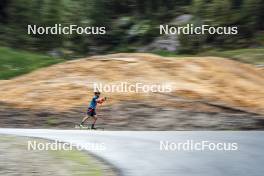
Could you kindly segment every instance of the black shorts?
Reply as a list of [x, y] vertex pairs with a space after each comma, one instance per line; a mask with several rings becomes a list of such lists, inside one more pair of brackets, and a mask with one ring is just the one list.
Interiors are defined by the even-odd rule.
[[96, 113], [95, 109], [89, 108], [87, 110], [87, 114], [88, 116], [92, 116], [92, 117], [97, 114]]

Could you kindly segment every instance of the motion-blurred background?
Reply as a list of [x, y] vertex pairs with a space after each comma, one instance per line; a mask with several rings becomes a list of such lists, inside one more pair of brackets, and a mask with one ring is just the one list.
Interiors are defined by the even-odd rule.
[[[264, 4], [263, 0], [149, 0], [142, 1], [134, 0], [31, 0], [1, 0], [0, 5], [0, 80], [0, 121], [2, 126], [37, 127], [72, 127], [79, 122], [92, 95], [92, 82], [115, 83], [119, 81], [154, 83], [170, 82], [174, 86], [172, 94], [105, 94], [110, 98], [108, 104], [101, 109], [102, 119], [101, 123], [110, 129], [169, 130], [216, 129], [264, 129], [264, 97], [263, 89], [264, 83], [263, 71], [264, 57], [264, 49], [263, 16]], [[189, 23], [199, 26], [205, 24], [213, 26], [237, 26], [239, 34], [235, 35], [159, 35], [159, 24], [168, 24], [172, 26], [183, 26]], [[54, 24], [86, 26], [105, 26], [107, 31], [106, 35], [27, 35], [27, 27], [30, 23], [39, 26], [54, 26]], [[105, 55], [103, 54], [123, 53], [125, 54]]]
[[[264, 4], [263, 0], [166, 0], [147, 0], [143, 1], [135, 0], [59, 0], [55, 1], [49, 0], [2, 0], [0, 3], [0, 35], [1, 45], [15, 48], [46, 53], [49, 52], [55, 52], [72, 57], [93, 54], [115, 52], [149, 51], [166, 49], [176, 53], [190, 54], [207, 51], [211, 49], [234, 49], [258, 47], [263, 46], [264, 35], [263, 32], [264, 25], [263, 18]], [[178, 37], [159, 38], [159, 40], [167, 40], [167, 44], [171, 47], [159, 46], [158, 37], [160, 37], [158, 28], [160, 24], [169, 24], [179, 26], [192, 23], [195, 25], [207, 24], [213, 26], [238, 26], [239, 30], [239, 35], [212, 35], [190, 36], [183, 35]], [[64, 25], [75, 24], [81, 26], [105, 26], [107, 29], [107, 35], [93, 35], [89, 36], [85, 35], [27, 35], [27, 24], [35, 24], [39, 26], [54, 26], [55, 23]]]

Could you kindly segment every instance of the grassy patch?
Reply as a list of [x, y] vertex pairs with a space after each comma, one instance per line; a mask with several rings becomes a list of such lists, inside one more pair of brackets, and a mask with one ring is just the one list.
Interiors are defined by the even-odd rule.
[[50, 117], [48, 118], [46, 124], [47, 122], [47, 126], [56, 126], [58, 124], [58, 120], [56, 118]]
[[39, 68], [47, 66], [58, 63], [63, 61], [63, 59], [49, 57], [49, 56], [42, 55], [23, 51], [17, 50], [12, 49], [4, 47], [0, 47], [0, 79], [9, 79], [16, 76], [23, 74], [28, 73]]
[[263, 65], [264, 63], [264, 48], [248, 48], [246, 49], [241, 49], [222, 51], [216, 50], [212, 50], [194, 55], [182, 54], [178, 54], [174, 52], [164, 51], [158, 51], [152, 53], [156, 54], [166, 57], [179, 57], [198, 56], [215, 56], [228, 58], [242, 62], [258, 65]]
[[[53, 142], [49, 141], [35, 138], [24, 137], [20, 137], [9, 135], [0, 135], [0, 143], [2, 144], [0, 147], [0, 153], [3, 154], [3, 157], [6, 158], [1, 167], [2, 170], [9, 170], [11, 175], [17, 175], [19, 172], [19, 175], [30, 175], [32, 169], [36, 175], [59, 175], [56, 173], [65, 173], [65, 175], [80, 176], [101, 176], [105, 174], [106, 170], [106, 166], [101, 165], [101, 162], [85, 153], [76, 149], [70, 150], [28, 150], [28, 141], [37, 141], [37, 143], [42, 143]], [[110, 170], [106, 171], [111, 173], [113, 172]], [[22, 172], [20, 168], [20, 167], [23, 167]], [[22, 158], [19, 156], [23, 156]]]
[[181, 57], [190, 56], [194, 56], [192, 55], [186, 55], [188, 54], [184, 55], [182, 54], [178, 54], [175, 52], [160, 50], [158, 51], [154, 51], [153, 54], [155, 54], [165, 57]]
[[16, 137], [15, 139], [15, 136], [7, 135], [9, 136], [5, 135], [0, 135], [0, 143], [8, 142], [15, 141]]
[[241, 49], [225, 51], [214, 51], [214, 50], [204, 53], [201, 54], [203, 55], [212, 56], [216, 56], [230, 58], [235, 60], [252, 64], [256, 64], [263, 65], [264, 63], [264, 48], [253, 48], [255, 49], [248, 48], [250, 49]]
[[56, 151], [51, 151], [52, 154], [57, 158], [64, 161], [66, 160], [70, 162], [71, 162], [70, 169], [72, 172], [74, 176], [99, 176], [103, 175], [102, 168], [101, 170], [100, 166], [92, 161], [91, 157], [77, 150], [71, 150], [67, 151], [63, 150], [60, 150]]

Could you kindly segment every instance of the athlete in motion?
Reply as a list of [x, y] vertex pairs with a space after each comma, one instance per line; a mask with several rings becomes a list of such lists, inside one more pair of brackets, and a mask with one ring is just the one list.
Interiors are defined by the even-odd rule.
[[106, 101], [106, 97], [102, 98], [98, 98], [100, 97], [100, 92], [94, 92], [94, 95], [96, 96], [93, 97], [87, 110], [86, 116], [83, 118], [81, 124], [80, 122], [80, 126], [81, 128], [85, 127], [83, 126], [85, 122], [86, 122], [89, 117], [92, 117], [93, 118], [93, 122], [91, 126], [91, 129], [96, 129], [95, 126], [95, 124], [98, 118], [97, 119], [96, 111], [97, 103], [100, 104], [101, 104]]

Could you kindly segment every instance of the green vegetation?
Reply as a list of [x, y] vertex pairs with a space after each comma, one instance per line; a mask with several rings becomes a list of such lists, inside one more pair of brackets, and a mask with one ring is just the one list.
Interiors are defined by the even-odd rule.
[[[256, 64], [263, 64], [264, 28], [263, 12], [264, 4], [261, 0], [153, 0], [139, 1], [141, 0], [124, 0], [120, 1], [114, 0], [36, 0], [34, 1], [22, 0], [11, 1], [5, 0], [0, 1], [0, 79], [9, 79], [16, 76], [27, 73], [41, 67], [47, 66], [61, 62], [63, 59], [54, 58], [36, 53], [52, 53], [65, 58], [73, 58], [91, 55], [121, 52], [125, 52], [150, 51], [160, 55], [168, 56], [209, 55], [226, 57], [244, 62]], [[161, 51], [156, 51], [151, 49], [141, 50], [148, 46], [159, 37], [159, 24], [170, 24], [178, 26], [187, 25], [184, 23], [191, 23], [195, 26], [200, 26], [204, 24], [216, 27], [223, 26], [237, 26], [240, 32], [236, 35], [210, 35], [207, 33], [203, 35], [179, 35], [178, 39], [180, 44], [175, 52]], [[64, 26], [68, 26], [72, 24], [84, 27], [92, 26], [96, 27], [106, 27], [106, 35], [77, 35], [76, 33], [69, 35], [51, 35], [27, 34], [27, 26], [29, 24], [41, 27], [51, 27], [58, 23]], [[188, 14], [190, 18], [187, 22], [179, 23], [174, 20], [184, 14]], [[52, 125], [54, 123], [51, 119], [48, 124]], [[261, 49], [251, 49], [253, 47]], [[14, 48], [21, 50], [9, 49]]]
[[75, 150], [71, 150], [67, 151], [63, 150], [60, 150], [56, 151], [50, 151], [52, 155], [59, 159], [59, 160], [66, 161], [64, 160], [74, 163], [69, 166], [71, 168], [69, 168], [72, 172], [74, 176], [102, 176], [103, 174], [102, 170], [99, 165], [93, 162], [91, 158], [87, 155], [79, 151]]
[[[56, 50], [72, 57], [105, 53], [128, 50], [129, 51], [134, 51], [149, 44], [159, 36], [159, 25], [172, 22], [178, 17], [184, 14], [188, 14], [192, 16], [190, 23], [197, 25], [207, 24], [215, 27], [226, 26], [237, 26], [239, 30], [238, 35], [209, 35], [207, 32], [204, 36], [186, 35], [180, 35], [179, 39], [181, 44], [180, 52], [186, 54], [193, 54], [201, 52], [209, 48], [214, 48], [226, 50], [244, 48], [263, 45], [263, 37], [259, 38], [258, 34], [264, 30], [264, 18], [263, 14], [264, 4], [262, 0], [160, 0], [124, 0], [120, 1], [116, 0], [39, 0], [32, 1], [24, 0], [2, 0], [0, 3], [0, 45], [23, 49], [43, 52]], [[75, 34], [69, 35], [27, 35], [27, 24], [34, 24], [42, 27], [53, 26], [58, 23], [67, 26], [73, 24], [84, 27], [91, 26], [105, 26], [107, 31], [106, 35], [79, 35]]]
[[[28, 141], [36, 141], [37, 143], [41, 143], [52, 142], [46, 140], [34, 138], [24, 137], [19, 137], [11, 135], [0, 135], [0, 140], [2, 147], [0, 147], [0, 153], [3, 153], [3, 157], [6, 159], [1, 167], [2, 170], [9, 170], [11, 174], [16, 174], [25, 175], [32, 174], [31, 171], [34, 170], [35, 175], [48, 175], [46, 174], [57, 175], [63, 173], [67, 175], [78, 176], [100, 176], [105, 175], [106, 170], [114, 176], [114, 172], [106, 166], [102, 166], [100, 162], [95, 158], [91, 157], [88, 153], [83, 152], [73, 148], [73, 150], [28, 150]], [[24, 157], [13, 157], [19, 154]], [[20, 167], [22, 167], [24, 171], [21, 171]], [[36, 158], [38, 159], [36, 164]]]
[[58, 124], [58, 120], [56, 118], [52, 117], [48, 117], [46, 123], [46, 124], [48, 127], [53, 126], [57, 126]]
[[[28, 52], [19, 50], [16, 50], [4, 47], [0, 47], [0, 79], [8, 79], [36, 70], [36, 69], [44, 67], [64, 61], [63, 59], [55, 58], [43, 55]], [[162, 51], [156, 51], [152, 53], [167, 57], [177, 57], [200, 56], [216, 56], [228, 58], [247, 63], [263, 65], [264, 63], [264, 48], [247, 48], [245, 49], [227, 50], [223, 51], [219, 50], [211, 50], [193, 55], [187, 54], [178, 54], [174, 52]], [[47, 120], [48, 125], [52, 125], [56, 124], [56, 119], [51, 119]]]
[[173, 52], [161, 50], [159, 51], [154, 51], [153, 54], [155, 54], [166, 57], [188, 57], [195, 56], [197, 55], [189, 54], [181, 54]]
[[16, 50], [4, 47], [0, 47], [0, 79], [9, 79], [16, 76], [23, 74], [28, 73], [39, 68], [44, 67], [61, 62], [64, 60], [47, 56], [18, 50]]
[[156, 54], [167, 57], [185, 57], [204, 56], [214, 56], [228, 58], [242, 62], [243, 62], [256, 65], [263, 65], [264, 63], [264, 48], [248, 48], [244, 49], [228, 50], [223, 51], [219, 50], [210, 50], [206, 52], [198, 53], [194, 55], [179, 54], [173, 53], [175, 52], [161, 51], [154, 52], [152, 53]]
[[212, 56], [216, 56], [229, 58], [243, 62], [253, 64], [259, 65], [263, 65], [264, 63], [264, 48], [249, 48], [245, 49], [241, 49], [224, 51], [218, 51], [214, 50], [203, 53], [200, 55]]

